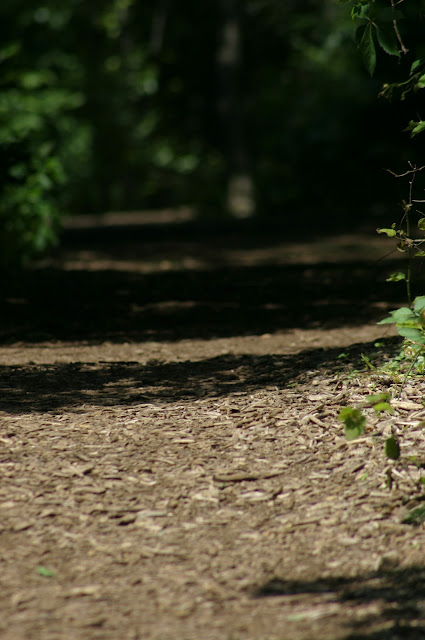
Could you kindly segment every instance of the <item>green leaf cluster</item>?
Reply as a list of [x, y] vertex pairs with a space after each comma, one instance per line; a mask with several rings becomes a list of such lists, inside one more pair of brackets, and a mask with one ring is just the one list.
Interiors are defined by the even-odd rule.
[[421, 348], [425, 346], [425, 296], [420, 296], [414, 299], [413, 308], [406, 307], [402, 307], [391, 312], [389, 316], [377, 323], [381, 325], [388, 324], [395, 324], [398, 334]]
[[356, 2], [352, 8], [351, 15], [353, 20], [361, 21], [356, 30], [356, 36], [365, 67], [371, 76], [375, 73], [377, 58], [377, 49], [380, 48], [389, 55], [400, 57], [400, 47], [394, 27], [394, 22], [400, 16], [400, 12], [392, 10], [386, 3], [373, 0], [369, 2], [365, 1]]
[[[362, 198], [358, 184], [365, 188], [362, 178], [380, 154], [379, 145], [368, 144], [375, 133], [375, 115], [370, 116], [369, 82], [352, 52], [350, 15], [332, 1], [298, 3], [294, 0], [247, 0], [240, 3], [242, 52], [239, 71], [219, 65], [219, 43], [226, 31], [223, 11], [234, 2], [209, 0], [203, 3], [175, 3], [159, 0], [42, 1], [8, 0], [0, 4], [0, 196], [2, 212], [2, 257], [16, 255], [17, 262], [30, 257], [51, 243], [62, 211], [91, 212], [190, 205], [209, 212], [223, 211], [229, 178], [237, 162], [252, 174], [258, 210], [269, 216], [285, 211], [306, 209], [306, 184], [322, 215], [336, 218], [341, 203], [347, 216], [358, 209], [346, 190]], [[379, 61], [380, 50], [397, 56], [397, 45], [387, 1], [353, 2], [358, 38], [370, 73]], [[351, 150], [353, 157], [363, 150], [362, 135], [369, 148], [363, 156], [367, 165], [352, 162], [349, 172], [339, 160]], [[415, 92], [422, 89], [425, 71], [420, 65], [412, 66]], [[389, 138], [382, 146], [398, 156]], [[376, 122], [386, 136], [384, 120], [377, 115]], [[24, 239], [20, 238], [22, 229], [28, 229]], [[232, 101], [240, 105], [229, 109]]]
[[[366, 418], [360, 410], [352, 407], [346, 407], [339, 413], [339, 420], [344, 422], [345, 430], [345, 434], [348, 440], [353, 440], [359, 437], [364, 433], [364, 429], [366, 422]], [[368, 402], [377, 413], [387, 412], [388, 413], [393, 413], [393, 409], [390, 404], [390, 395], [386, 393], [372, 394], [366, 398]], [[396, 435], [392, 435], [385, 440], [384, 446], [384, 450], [386, 457], [393, 460], [397, 460], [400, 456], [400, 446]]]
[[[400, 58], [407, 55], [412, 62], [404, 80], [384, 83], [380, 95], [391, 99], [398, 94], [403, 101], [409, 92], [416, 92], [425, 88], [425, 60], [423, 47], [420, 39], [414, 39], [417, 28], [424, 16], [424, 8], [422, 0], [409, 0], [409, 2], [392, 2], [388, 0], [355, 0], [352, 2], [351, 17], [356, 23], [356, 37], [365, 67], [371, 76], [375, 73], [377, 62], [377, 53], [379, 49], [387, 54]], [[416, 121], [412, 119], [406, 129], [412, 138], [425, 130], [425, 124], [422, 120]]]
[[405, 131], [410, 132], [410, 134], [412, 138], [419, 134], [420, 133], [425, 130], [425, 122], [423, 121], [410, 121], [408, 125], [405, 130]]
[[[82, 92], [64, 86], [62, 78], [63, 64], [59, 55], [54, 59], [48, 60], [45, 49], [49, 47], [51, 26], [37, 22], [44, 14], [35, 11], [30, 2], [26, 8], [19, 7], [19, 20], [4, 34], [0, 26], [0, 166], [2, 170], [0, 182], [0, 268], [8, 268], [23, 264], [29, 259], [42, 253], [56, 242], [60, 225], [59, 194], [65, 183], [66, 176], [60, 145], [66, 127], [72, 128], [70, 114], [81, 107], [83, 103]], [[26, 33], [30, 42], [37, 29], [37, 36], [45, 39], [29, 57], [25, 47], [26, 41], [19, 37], [20, 33]], [[3, 6], [0, 10], [0, 20], [7, 11]]]

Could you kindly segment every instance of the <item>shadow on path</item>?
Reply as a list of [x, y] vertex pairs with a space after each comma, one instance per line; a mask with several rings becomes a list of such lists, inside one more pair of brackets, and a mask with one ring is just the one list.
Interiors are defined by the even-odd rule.
[[299, 595], [326, 595], [326, 602], [338, 602], [358, 607], [362, 605], [377, 605], [381, 610], [379, 614], [365, 616], [359, 621], [350, 621], [350, 616], [347, 616], [347, 627], [351, 627], [343, 640], [423, 640], [425, 636], [425, 567], [414, 567], [386, 570], [381, 570], [353, 578], [340, 577], [319, 579], [311, 581], [292, 581], [276, 577], [258, 588], [253, 595], [257, 597], [281, 597]]
[[[350, 365], [364, 369], [360, 354], [370, 353], [372, 358], [384, 358], [385, 350], [377, 354], [372, 343], [362, 343], [343, 350], [348, 353], [343, 362], [337, 358], [342, 348], [306, 350], [292, 355], [222, 355], [202, 360], [166, 363], [154, 361], [143, 364], [136, 362], [114, 362], [30, 365], [20, 366], [0, 366], [0, 385], [1, 409], [13, 413], [56, 410], [66, 408], [77, 408], [86, 403], [102, 406], [126, 405], [161, 402], [173, 402], [223, 396], [238, 392], [248, 394], [262, 388], [271, 387], [283, 388], [292, 382], [305, 380], [324, 371], [331, 376], [343, 369], [346, 376]], [[398, 338], [385, 340], [387, 350], [393, 350], [398, 343]]]
[[266, 223], [209, 225], [205, 224], [117, 226], [103, 228], [71, 229], [64, 234], [62, 246], [54, 259], [27, 270], [18, 278], [3, 282], [0, 293], [0, 345], [20, 341], [32, 343], [49, 340], [102, 342], [147, 341], [172, 341], [187, 338], [212, 338], [257, 335], [295, 328], [329, 328], [357, 325], [384, 317], [388, 306], [395, 307], [406, 298], [403, 283], [385, 283], [389, 274], [402, 268], [400, 259], [380, 260], [393, 246], [368, 243], [365, 235], [336, 235], [304, 227], [300, 218], [298, 228]]
[[330, 328], [374, 322], [385, 316], [387, 305], [397, 306], [403, 295], [401, 285], [387, 285], [385, 279], [392, 270], [401, 268], [399, 263], [346, 263], [339, 264], [250, 266], [229, 266], [208, 270], [183, 270], [148, 273], [144, 274], [130, 271], [109, 271], [42, 269], [25, 272], [18, 282], [6, 283], [0, 296], [0, 344], [22, 341], [33, 343], [49, 340], [79, 340], [100, 343], [106, 340], [117, 342], [132, 341], [172, 341], [187, 338], [213, 338], [264, 334], [294, 328]]

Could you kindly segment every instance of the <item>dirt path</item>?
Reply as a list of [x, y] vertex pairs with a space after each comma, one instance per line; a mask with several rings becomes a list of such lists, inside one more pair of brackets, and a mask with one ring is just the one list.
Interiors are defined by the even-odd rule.
[[[425, 411], [423, 382], [410, 383], [394, 403], [394, 418], [377, 420], [370, 409], [365, 437], [348, 443], [337, 416], [346, 404], [362, 405], [365, 393], [389, 388], [390, 379], [363, 375], [362, 353], [376, 362], [397, 349], [397, 340], [374, 323], [401, 298], [401, 291], [384, 283], [394, 256], [379, 261], [388, 246], [370, 234], [340, 235], [290, 242], [277, 233], [200, 230], [189, 225], [117, 227], [109, 220], [104, 228], [70, 230], [59, 255], [5, 286], [0, 327], [0, 637], [5, 640], [361, 640], [425, 638], [425, 528], [402, 522], [421, 498]], [[386, 460], [382, 445], [392, 426], [401, 437], [402, 457], [396, 462]]]

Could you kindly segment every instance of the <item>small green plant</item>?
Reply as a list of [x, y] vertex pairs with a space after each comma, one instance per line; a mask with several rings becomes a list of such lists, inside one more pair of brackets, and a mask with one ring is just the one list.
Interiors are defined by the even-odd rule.
[[380, 321], [378, 324], [395, 324], [397, 330], [400, 336], [404, 337], [404, 354], [405, 358], [410, 358], [410, 365], [407, 370], [399, 392], [399, 396], [407, 379], [415, 368], [416, 374], [423, 374], [425, 365], [425, 296], [418, 296], [413, 302], [413, 308], [403, 307], [390, 312], [390, 316]]
[[353, 440], [361, 436], [364, 431], [364, 427], [366, 423], [366, 418], [359, 409], [354, 408], [350, 407], [346, 407], [342, 409], [339, 415], [339, 420], [344, 422], [345, 434], [348, 440]]
[[416, 237], [418, 233], [425, 231], [425, 214], [415, 208], [413, 204], [420, 201], [413, 199], [413, 190], [414, 182], [418, 172], [422, 171], [425, 167], [418, 167], [409, 162], [409, 170], [402, 174], [395, 174], [391, 172], [396, 178], [407, 177], [409, 182], [408, 197], [402, 204], [403, 210], [403, 215], [399, 224], [393, 223], [390, 228], [377, 228], [378, 232], [396, 240], [396, 249], [407, 254], [407, 266], [406, 271], [398, 271], [393, 273], [387, 278], [387, 282], [399, 282], [404, 281], [406, 286], [406, 294], [408, 306], [400, 308], [390, 312], [390, 316], [382, 320], [377, 324], [394, 324], [400, 336], [404, 338], [403, 349], [399, 357], [395, 359], [394, 363], [396, 370], [400, 371], [404, 361], [409, 360], [410, 364], [406, 373], [399, 394], [401, 392], [408, 377], [413, 370], [417, 373], [423, 373], [425, 358], [425, 296], [420, 296], [412, 300], [412, 281], [413, 261], [417, 258], [423, 258], [425, 254], [423, 247], [425, 239]]
[[[338, 0], [342, 3], [350, 1], [352, 18], [356, 23], [356, 39], [366, 68], [370, 75], [374, 75], [378, 55], [382, 51], [397, 58], [397, 73], [393, 77], [393, 81], [384, 83], [379, 95], [391, 100], [395, 98], [404, 102], [408, 95], [414, 95], [425, 88], [425, 59], [422, 34], [423, 28], [418, 26], [425, 16], [423, 0]], [[409, 376], [414, 369], [416, 374], [425, 373], [425, 294], [414, 298], [412, 283], [413, 263], [415, 259], [425, 257], [425, 237], [425, 214], [415, 205], [425, 201], [413, 199], [413, 189], [417, 176], [424, 168], [409, 162], [407, 171], [400, 174], [389, 171], [396, 178], [407, 178], [409, 183], [408, 198], [402, 202], [403, 214], [399, 224], [394, 223], [388, 228], [378, 228], [378, 232], [396, 240], [396, 249], [407, 255], [407, 270], [394, 272], [387, 278], [389, 282], [405, 282], [406, 288], [407, 305], [395, 310], [378, 324], [394, 324], [398, 333], [403, 339], [403, 348], [400, 354], [385, 366], [385, 371], [394, 374], [401, 373], [406, 363], [410, 361], [399, 391], [399, 396]], [[352, 439], [363, 433], [366, 419], [360, 410], [348, 407], [341, 411], [339, 418], [344, 422], [347, 438]], [[400, 458], [400, 447], [398, 439], [392, 427], [391, 434], [385, 441], [384, 450], [387, 458], [395, 461]], [[389, 396], [384, 393], [368, 397], [368, 401], [376, 412], [392, 413]], [[418, 116], [405, 127], [411, 138], [425, 131], [425, 122]], [[405, 523], [420, 524], [425, 521], [425, 506], [412, 511]], [[388, 488], [392, 488], [393, 480], [391, 466], [387, 471]], [[368, 357], [361, 356], [367, 368], [376, 370]]]
[[[344, 422], [345, 434], [348, 440], [353, 440], [359, 437], [363, 434], [366, 423], [366, 417], [359, 408], [346, 407], [339, 413], [339, 421]], [[390, 395], [386, 393], [380, 393], [367, 396], [366, 400], [376, 413], [393, 413], [393, 409], [390, 403]], [[400, 456], [400, 448], [398, 438], [393, 434], [386, 439], [384, 446], [385, 456], [390, 459], [397, 460]]]

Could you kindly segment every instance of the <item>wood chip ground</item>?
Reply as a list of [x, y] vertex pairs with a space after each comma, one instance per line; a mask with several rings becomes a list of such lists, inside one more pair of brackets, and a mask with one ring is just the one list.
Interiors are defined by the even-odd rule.
[[[253, 236], [160, 236], [93, 240], [75, 231], [58, 256], [28, 272], [19, 283], [6, 287], [2, 308], [0, 362], [0, 635], [3, 640], [387, 640], [425, 638], [425, 528], [420, 519], [408, 525], [406, 517], [423, 504], [425, 413], [423, 379], [408, 382], [398, 398], [397, 387], [387, 376], [364, 374], [364, 356], [377, 363], [397, 352], [398, 340], [375, 322], [399, 301], [383, 281], [391, 259], [376, 262], [387, 248], [368, 234], [331, 236], [299, 243]], [[337, 415], [344, 406], [365, 407], [365, 395], [382, 391], [393, 393], [394, 415], [385, 417], [366, 407], [367, 427], [361, 439], [348, 441]], [[384, 441], [392, 432], [400, 438], [402, 456], [395, 462], [384, 457]]]

